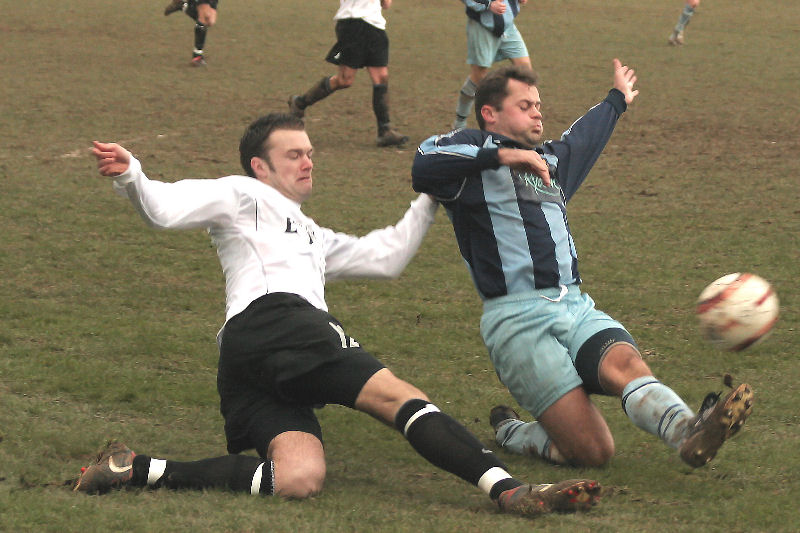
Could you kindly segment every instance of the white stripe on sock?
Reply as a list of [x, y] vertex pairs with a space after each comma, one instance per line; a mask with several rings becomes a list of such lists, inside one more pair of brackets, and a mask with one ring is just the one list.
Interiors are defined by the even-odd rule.
[[502, 468], [496, 467], [492, 467], [482, 475], [478, 482], [478, 487], [486, 493], [489, 494], [492, 487], [499, 481], [513, 477]]
[[250, 491], [252, 495], [256, 495], [260, 494], [260, 490], [262, 477], [262, 472], [264, 464], [265, 463], [261, 463], [256, 469], [251, 482], [251, 487]]
[[158, 459], [151, 458], [149, 467], [148, 472], [147, 485], [153, 485], [157, 483], [163, 475], [166, 467], [166, 460]]
[[410, 427], [417, 419], [426, 414], [436, 412], [440, 412], [439, 408], [432, 404], [427, 404], [425, 407], [417, 411], [408, 421], [404, 427], [404, 435], [407, 436], [408, 430]]

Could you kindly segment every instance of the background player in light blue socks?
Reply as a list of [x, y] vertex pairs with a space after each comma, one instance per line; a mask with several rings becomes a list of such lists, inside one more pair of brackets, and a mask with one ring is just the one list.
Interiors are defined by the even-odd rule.
[[671, 34], [668, 40], [668, 44], [675, 46], [684, 45], [684, 31], [700, 2], [700, 0], [686, 0], [685, 4], [678, 21]]

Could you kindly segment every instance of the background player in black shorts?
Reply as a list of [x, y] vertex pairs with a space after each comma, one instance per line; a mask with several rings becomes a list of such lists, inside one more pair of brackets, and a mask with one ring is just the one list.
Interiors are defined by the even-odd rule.
[[191, 63], [192, 66], [201, 67], [207, 65], [204, 56], [204, 47], [208, 29], [216, 23], [218, 0], [171, 0], [164, 10], [164, 15], [166, 16], [178, 11], [182, 11], [195, 21], [194, 36], [194, 48]]
[[288, 102], [290, 112], [296, 116], [302, 118], [307, 107], [337, 91], [352, 86], [358, 68], [366, 67], [373, 85], [372, 106], [377, 122], [377, 137], [376, 141], [378, 146], [397, 146], [408, 142], [408, 137], [399, 133], [391, 126], [389, 114], [388, 81], [388, 65], [389, 43], [385, 29], [386, 21], [382, 14], [382, 9], [389, 9], [393, 0], [340, 0], [340, 7], [335, 16], [337, 41], [328, 54], [326, 60], [338, 66], [338, 72], [333, 76], [323, 78], [302, 95], [292, 95]]
[[[143, 174], [139, 161], [117, 143], [93, 143], [100, 173], [114, 178], [114, 188], [131, 201], [148, 224], [159, 228], [206, 229], [215, 243], [226, 280], [226, 322], [218, 337], [220, 348], [218, 383], [229, 455], [187, 463], [137, 455], [120, 442], [111, 443], [76, 481], [76, 491], [101, 492], [120, 486], [191, 488], [225, 487], [237, 491], [305, 499], [321, 491], [327, 470], [320, 427], [312, 407], [334, 402], [369, 414], [401, 431], [415, 450], [431, 463], [484, 490], [504, 511], [533, 516], [546, 512], [591, 508], [601, 488], [592, 480], [569, 480], [557, 484], [527, 485], [511, 476], [503, 463], [461, 424], [439, 410], [422, 391], [397, 377], [361, 347], [329, 313], [324, 297], [324, 281], [352, 277], [389, 278], [398, 276], [416, 252], [435, 215], [436, 203], [426, 195], [420, 195], [397, 224], [358, 238], [321, 227], [299, 209], [312, 192], [312, 146], [300, 118], [275, 113], [258, 119], [248, 127], [240, 143], [240, 160], [248, 176], [237, 175], [205, 180], [184, 180], [171, 183], [150, 180]], [[259, 456], [237, 455], [241, 451], [254, 448]]]

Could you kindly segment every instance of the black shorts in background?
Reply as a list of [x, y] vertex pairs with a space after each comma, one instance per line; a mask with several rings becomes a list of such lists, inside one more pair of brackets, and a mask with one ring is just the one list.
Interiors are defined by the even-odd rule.
[[335, 29], [337, 41], [326, 56], [326, 61], [338, 65], [343, 65], [356, 69], [364, 67], [383, 67], [388, 65], [389, 51], [389, 43], [386, 31], [375, 27], [361, 19], [342, 19], [337, 21]]

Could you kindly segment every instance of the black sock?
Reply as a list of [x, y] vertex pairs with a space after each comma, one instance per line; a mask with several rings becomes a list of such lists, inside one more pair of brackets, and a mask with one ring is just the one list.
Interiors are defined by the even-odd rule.
[[390, 122], [389, 111], [388, 84], [378, 84], [373, 85], [372, 98], [372, 104], [378, 127], [378, 135], [383, 134], [388, 127]]
[[515, 488], [525, 484], [520, 481], [513, 478], [506, 478], [495, 483], [491, 488], [489, 495], [492, 500], [497, 500], [502, 492]]
[[405, 436], [414, 449], [427, 460], [436, 466], [453, 474], [476, 486], [483, 475], [492, 468], [499, 468], [505, 471], [507, 467], [473, 435], [461, 424], [428, 402], [420, 399], [407, 401], [400, 409], [396, 417], [395, 425]]
[[[219, 457], [187, 462], [165, 461], [162, 474], [148, 485], [154, 488], [164, 487], [172, 489], [195, 489], [218, 488], [241, 492], [251, 492], [256, 471], [261, 467], [260, 483], [258, 490], [259, 494], [273, 494], [273, 481], [272, 462], [263, 460], [257, 457], [244, 455], [227, 455]], [[130, 484], [137, 486], [147, 486], [151, 467], [151, 457], [137, 454], [133, 462], [133, 476]]]
[[325, 98], [334, 92], [331, 87], [330, 82], [330, 77], [326, 76], [313, 85], [307, 92], [299, 97], [298, 102], [300, 108], [303, 109], [314, 104], [316, 102]]
[[195, 55], [202, 55], [202, 51], [204, 48], [204, 44], [206, 39], [207, 31], [207, 27], [203, 25], [198, 22], [195, 26], [194, 31], [194, 35]]

